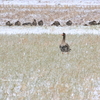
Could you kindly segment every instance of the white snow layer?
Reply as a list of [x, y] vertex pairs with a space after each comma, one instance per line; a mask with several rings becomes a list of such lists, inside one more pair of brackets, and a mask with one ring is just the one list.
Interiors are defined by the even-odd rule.
[[19, 5], [31, 5], [29, 4], [34, 5], [47, 5], [45, 4], [52, 5], [58, 4], [67, 5], [100, 5], [100, 0], [0, 0], [0, 4], [8, 4], [6, 5], [10, 4], [13, 5], [11, 4], [16, 5], [16, 4]]
[[0, 26], [0, 34], [42, 34], [46, 33], [47, 34], [62, 34], [64, 32], [67, 34], [95, 34], [100, 35], [100, 26], [95, 27], [93, 26], [66, 26], [62, 27], [50, 26], [41, 26], [43, 27], [39, 26], [34, 27], [36, 26], [10, 26], [12, 27], [6, 26]]

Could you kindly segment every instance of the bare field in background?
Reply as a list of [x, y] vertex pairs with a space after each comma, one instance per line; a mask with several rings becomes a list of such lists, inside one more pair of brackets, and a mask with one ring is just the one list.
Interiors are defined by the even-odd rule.
[[65, 54], [62, 54], [60, 50], [59, 49], [59, 45], [61, 41], [62, 37], [61, 35], [52, 35], [44, 34], [40, 35], [30, 34], [23, 35], [19, 34], [20, 35], [0, 35], [0, 99], [3, 100], [99, 100], [100, 98], [100, 45], [100, 35], [67, 35], [66, 41], [68, 42], [72, 49], [69, 55]]
[[70, 20], [74, 23], [72, 24], [78, 25], [83, 24], [81, 25], [88, 23], [88, 21], [97, 20], [95, 21], [100, 21], [100, 8], [99, 4], [98, 6], [76, 6], [72, 5], [74, 6], [60, 5], [25, 5], [27, 6], [23, 5], [0, 5], [0, 25], [5, 25], [5, 22], [10, 21], [13, 23], [18, 20], [22, 22], [22, 23], [27, 22], [32, 22], [34, 18], [35, 19], [38, 20], [36, 21], [43, 20], [45, 25], [50, 25], [56, 20], [60, 22], [62, 26], [63, 25], [64, 26], [67, 21]]

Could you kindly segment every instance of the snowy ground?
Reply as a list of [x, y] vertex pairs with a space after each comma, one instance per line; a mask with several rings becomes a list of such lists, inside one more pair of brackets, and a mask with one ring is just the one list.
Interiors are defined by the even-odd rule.
[[100, 35], [100, 26], [67, 26], [63, 27], [49, 26], [50, 27], [46, 26], [42, 27], [26, 26], [11, 26], [13, 27], [5, 26], [0, 26], [0, 34], [44, 34], [42, 33], [51, 34], [60, 34], [64, 32], [68, 34], [95, 34]]
[[32, 23], [35, 18], [37, 22], [41, 20], [43, 20], [45, 26], [46, 25], [51, 26], [51, 24], [55, 21], [59, 21], [61, 25], [62, 26], [66, 26], [66, 22], [69, 20], [71, 20], [73, 24], [71, 25], [82, 25], [87, 24], [87, 26], [89, 22], [95, 20], [98, 24], [100, 20], [99, 16], [100, 14], [100, 6], [98, 5], [94, 6], [96, 5], [86, 6], [88, 5], [80, 6], [74, 5], [70, 6], [66, 5], [45, 5], [47, 4], [41, 5], [43, 4], [37, 5], [32, 6], [34, 5], [7, 5], [3, 4], [5, 5], [0, 5], [0, 11], [1, 9], [0, 16], [0, 24], [1, 26], [5, 25], [7, 21], [9, 21], [13, 24], [17, 21], [19, 20], [21, 23], [22, 24], [26, 22], [30, 22]]
[[100, 5], [100, 1], [98, 0], [1, 0], [0, 3], [1, 4], [8, 4], [6, 5], [11, 4], [17, 5], [15, 4], [22, 5], [27, 5], [31, 4], [38, 5], [46, 5], [44, 4], [52, 5], [59, 4], [64, 5], [68, 4], [66, 5]]
[[[99, 58], [100, 50], [100, 27], [99, 25], [97, 26], [66, 26], [62, 27], [48, 26], [39, 27], [27, 26], [0, 26], [0, 100], [100, 100], [100, 56]], [[48, 4], [53, 5], [58, 4], [62, 5], [66, 5], [66, 3], [59, 3], [62, 1], [64, 2], [69, 0], [52, 0], [51, 3], [47, 2], [51, 0], [33, 0], [36, 2], [32, 2], [32, 0], [23, 0], [26, 1], [20, 0], [11, 0], [7, 1], [5, 0], [1, 0], [4, 2], [0, 2], [0, 4], [11, 4], [25, 5], [30, 4], [43, 5]], [[59, 45], [61, 41], [62, 37], [62, 36], [57, 34], [62, 34], [64, 31], [67, 35], [67, 37], [66, 41], [68, 42], [72, 49], [68, 56], [67, 54], [62, 55], [61, 51], [59, 49]], [[100, 4], [99, 0], [84, 0], [85, 2], [78, 0], [78, 2], [73, 2], [73, 0], [70, 0], [72, 2], [67, 2], [67, 5], [98, 5]], [[5, 21], [9, 20], [11, 18], [7, 19], [10, 12], [5, 12], [5, 10], [3, 14], [1, 10], [1, 22], [3, 21], [2, 16], [6, 14], [8, 14]], [[98, 10], [98, 14], [99, 16], [99, 11], [97, 8], [96, 11]], [[2, 24], [0, 25], [6, 25], [4, 24], [6, 23]], [[18, 19], [13, 18], [16, 20]], [[12, 17], [11, 20], [12, 22]]]

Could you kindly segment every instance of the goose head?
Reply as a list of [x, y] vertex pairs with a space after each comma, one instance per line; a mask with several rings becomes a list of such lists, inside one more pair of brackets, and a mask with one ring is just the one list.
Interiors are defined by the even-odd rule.
[[62, 36], [65, 36], [67, 34], [63, 33], [62, 32]]
[[65, 33], [62, 33], [63, 39], [63, 41], [65, 41], [66, 35]]

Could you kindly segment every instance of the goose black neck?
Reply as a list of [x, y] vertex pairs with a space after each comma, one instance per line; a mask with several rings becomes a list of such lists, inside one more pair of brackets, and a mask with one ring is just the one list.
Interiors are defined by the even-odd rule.
[[63, 41], [65, 41], [66, 36], [64, 34], [63, 37]]

